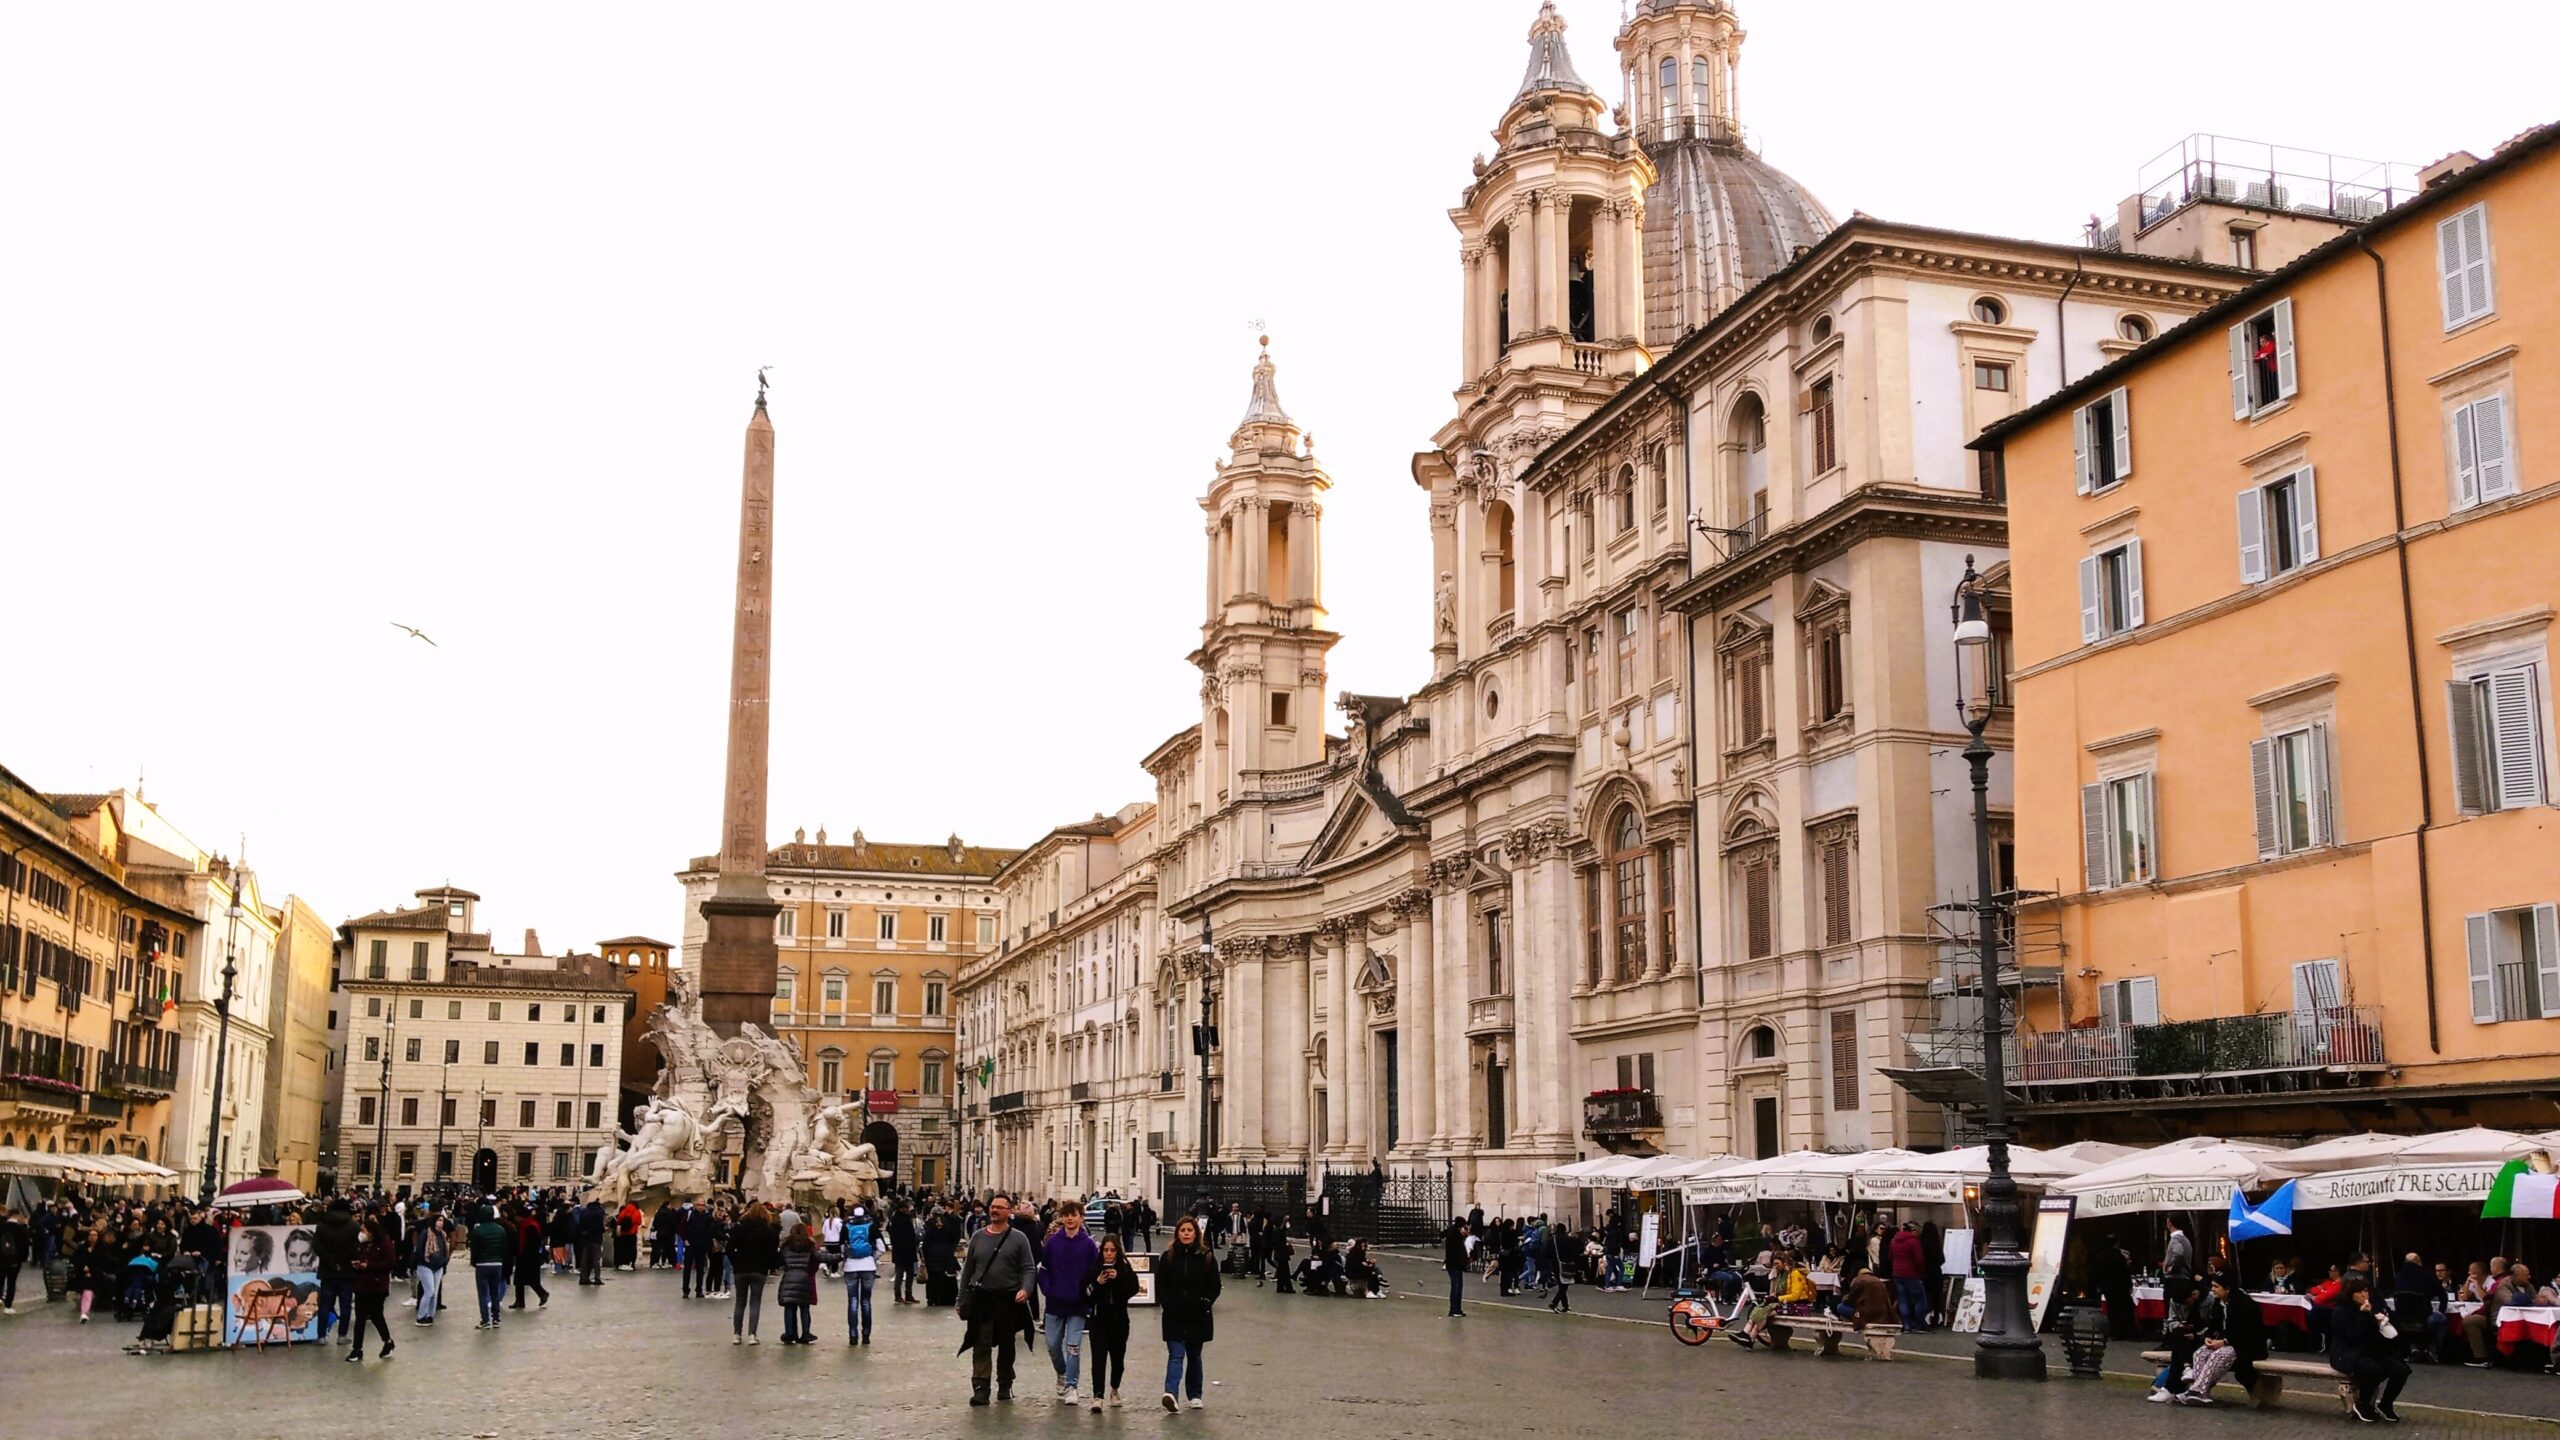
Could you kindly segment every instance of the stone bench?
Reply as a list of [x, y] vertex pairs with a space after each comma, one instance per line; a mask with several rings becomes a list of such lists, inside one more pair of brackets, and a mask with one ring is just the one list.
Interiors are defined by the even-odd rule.
[[1762, 1337], [1770, 1349], [1782, 1351], [1788, 1348], [1792, 1332], [1802, 1331], [1814, 1337], [1819, 1355], [1836, 1358], [1844, 1337], [1856, 1339], [1877, 1361], [1891, 1361], [1895, 1338], [1903, 1331], [1899, 1324], [1862, 1325], [1825, 1314], [1775, 1316], [1771, 1318]]
[[[2330, 1382], [2344, 1405], [2352, 1412], [2354, 1401], [2354, 1384], [2324, 1363], [2270, 1358], [2254, 1362], [2258, 1383], [2247, 1391], [2253, 1408], [2273, 1407], [2282, 1392], [2282, 1377], [2289, 1376]], [[2143, 1350], [2140, 1358], [2155, 1365], [2166, 1366], [2172, 1356], [2168, 1350]], [[2221, 1384], [2239, 1385], [2235, 1370], [2224, 1375]]]

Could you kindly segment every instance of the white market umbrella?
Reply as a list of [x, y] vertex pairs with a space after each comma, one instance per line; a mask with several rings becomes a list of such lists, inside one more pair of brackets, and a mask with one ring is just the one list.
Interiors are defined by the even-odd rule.
[[1742, 1200], [1792, 1200], [1839, 1203], [1848, 1201], [1851, 1176], [1866, 1167], [1888, 1160], [1913, 1155], [1910, 1151], [1889, 1147], [1871, 1150], [1841, 1153], [1803, 1150], [1734, 1166], [1683, 1183], [1683, 1202], [1693, 1204], [1731, 1203]]
[[0, 1174], [42, 1178], [60, 1178], [65, 1171], [64, 1157], [58, 1154], [49, 1154], [12, 1146], [0, 1148]]
[[2290, 1152], [2277, 1147], [2201, 1135], [2139, 1152], [2050, 1185], [2048, 1193], [2078, 1196], [2078, 1214], [2085, 1218], [2144, 1212], [2226, 1212], [2233, 1187], [2255, 1190], [2301, 1174], [2289, 1161]]
[[[1951, 1204], [1962, 1203], [1965, 1187], [1986, 1184], [1989, 1177], [1989, 1147], [1976, 1146], [1935, 1154], [1918, 1154], [1884, 1159], [1857, 1171], [1851, 1179], [1858, 1200]], [[2084, 1161], [2014, 1144], [2009, 1147], [2009, 1169], [2014, 1180], [2027, 1188], [2041, 1188], [2095, 1168], [2097, 1161]]]
[[2398, 1154], [2421, 1137], [2374, 1133], [2364, 1133], [2319, 1141], [2290, 1151], [2290, 1163], [2307, 1172], [2346, 1169], [2369, 1165]]
[[1662, 1155], [1649, 1158], [1621, 1181], [1627, 1188], [1649, 1190], [1675, 1188], [1680, 1178], [1701, 1162], [1693, 1159], [1674, 1155]]
[[1647, 1178], [1658, 1188], [1671, 1188], [1689, 1181], [1724, 1172], [1748, 1163], [1739, 1157], [1726, 1154], [1719, 1154], [1682, 1162], [1676, 1168], [1651, 1174]]
[[2475, 1127], [2428, 1136], [2400, 1137], [2401, 1143], [2387, 1155], [2363, 1166], [2333, 1170], [2307, 1177], [2296, 1185], [2295, 1202], [2298, 1209], [2320, 1209], [2395, 1202], [2482, 1204], [2506, 1161], [2549, 1148], [2546, 1137]]
[[1540, 1172], [1537, 1178], [1542, 1183], [1567, 1188], [1590, 1189], [1619, 1189], [1628, 1177], [1654, 1157], [1613, 1155], [1600, 1157]]
[[2135, 1153], [2142, 1148], [2091, 1140], [2084, 1140], [2052, 1148], [2043, 1152], [2049, 1160], [2081, 1163], [2089, 1168], [2111, 1163]]

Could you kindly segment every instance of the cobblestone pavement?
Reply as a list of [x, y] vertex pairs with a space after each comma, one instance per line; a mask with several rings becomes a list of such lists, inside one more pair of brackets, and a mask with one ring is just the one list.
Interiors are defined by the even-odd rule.
[[[1054, 1405], [1045, 1357], [1027, 1357], [1013, 1405], [969, 1410], [955, 1319], [920, 1306], [879, 1306], [875, 1346], [847, 1348], [840, 1289], [823, 1290], [817, 1346], [778, 1347], [779, 1314], [768, 1302], [761, 1348], [731, 1347], [728, 1303], [679, 1300], [673, 1274], [616, 1275], [601, 1291], [558, 1285], [548, 1311], [513, 1314], [494, 1335], [474, 1332], [468, 1307], [423, 1330], [394, 1299], [395, 1359], [346, 1365], [337, 1346], [137, 1358], [119, 1353], [132, 1328], [103, 1319], [80, 1328], [62, 1304], [27, 1303], [0, 1324], [0, 1435], [250, 1437], [283, 1435], [565, 1440], [569, 1437], [764, 1437], [1195, 1434], [1267, 1437], [1729, 1435], [1759, 1440], [1836, 1440], [1843, 1435], [1967, 1432], [2042, 1437], [2099, 1424], [2111, 1439], [2330, 1436], [2354, 1428], [2329, 1404], [2295, 1398], [2271, 1413], [2148, 1406], [2132, 1380], [1987, 1387], [1958, 1364], [1924, 1360], [1882, 1365], [1676, 1346], [1662, 1325], [1588, 1315], [1566, 1321], [1471, 1294], [1469, 1320], [1448, 1320], [1425, 1265], [1398, 1262], [1399, 1296], [1379, 1302], [1303, 1298], [1232, 1284], [1220, 1306], [1207, 1412], [1169, 1418], [1156, 1405], [1163, 1353], [1152, 1316], [1142, 1316], [1131, 1346], [1127, 1409], [1095, 1415]], [[2560, 1426], [2439, 1410], [2413, 1414], [2406, 1435], [2551, 1436]]]

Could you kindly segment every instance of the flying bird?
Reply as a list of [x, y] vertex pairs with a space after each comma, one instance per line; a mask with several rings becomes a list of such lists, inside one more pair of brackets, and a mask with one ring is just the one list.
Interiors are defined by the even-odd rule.
[[416, 627], [397, 622], [389, 622], [396, 628], [400, 629], [410, 636], [437, 648], [440, 648], [434, 640]]

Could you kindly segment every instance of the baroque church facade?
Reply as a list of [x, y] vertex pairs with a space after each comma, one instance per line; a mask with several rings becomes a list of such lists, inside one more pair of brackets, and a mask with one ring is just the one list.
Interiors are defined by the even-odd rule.
[[[1962, 448], [1983, 425], [2101, 363], [2138, 315], [2145, 336], [2238, 286], [2209, 267], [1833, 217], [1746, 144], [1738, 103], [1742, 30], [1730, 0], [1642, 0], [1615, 38], [1624, 100], [1614, 108], [1577, 74], [1552, 3], [1533, 22], [1527, 69], [1452, 215], [1464, 281], [1457, 408], [1410, 470], [1429, 501], [1435, 610], [1430, 679], [1410, 697], [1337, 696], [1347, 733], [1328, 738], [1320, 501], [1332, 482], [1283, 404], [1269, 353], [1205, 496], [1201, 716], [1145, 758], [1156, 785], [1145, 874], [1153, 933], [1121, 1018], [1151, 1171], [1237, 1164], [1449, 1175], [1463, 1204], [1535, 1209], [1538, 1171], [1602, 1151], [1695, 1155], [1939, 1142], [1941, 1114], [1882, 1077], [1964, 1001], [1942, 978], [1932, 909], [1969, 896], [1973, 852], [1943, 611], [1967, 555], [1996, 578], [2004, 556], [2000, 493]], [[961, 991], [1008, 973], [1007, 1009], [961, 1036], [964, 1069], [996, 1054], [1039, 1074], [1039, 990], [995, 956]], [[1061, 1186], [1090, 1174], [1034, 1163], [980, 1173], [1008, 1186]], [[1033, 1125], [1044, 1099], [995, 1083], [1013, 1126]], [[1189, 1038], [1206, 1000], [1217, 1037], [1203, 1056]]]

